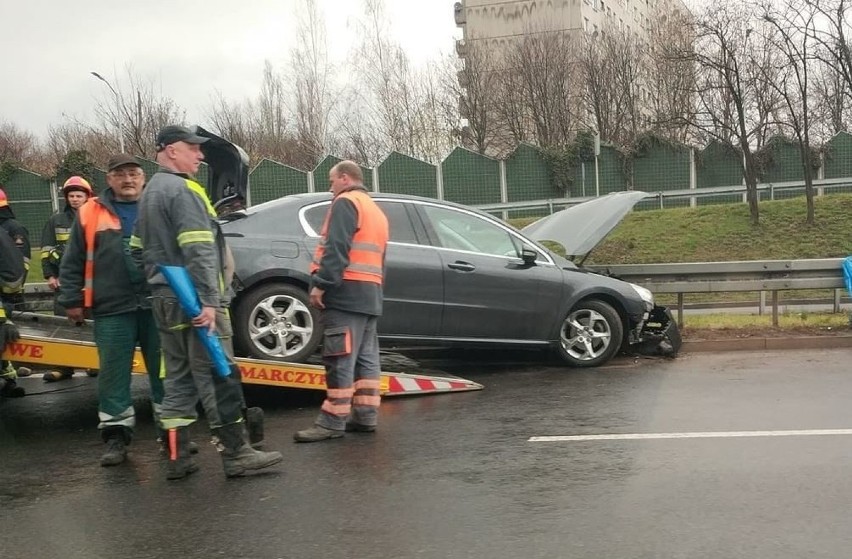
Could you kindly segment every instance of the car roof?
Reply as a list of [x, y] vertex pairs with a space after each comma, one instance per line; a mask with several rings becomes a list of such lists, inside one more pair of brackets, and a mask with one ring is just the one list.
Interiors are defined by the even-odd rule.
[[[239, 210], [249, 215], [259, 212], [263, 212], [289, 205], [295, 205], [302, 206], [321, 201], [331, 200], [331, 192], [324, 192], [320, 193], [302, 193], [289, 195], [260, 204], [252, 206], [244, 210]], [[374, 198], [392, 200], [411, 201], [443, 205], [477, 213], [495, 219], [492, 215], [472, 207], [444, 200], [414, 195], [393, 193], [373, 192], [367, 192]]]

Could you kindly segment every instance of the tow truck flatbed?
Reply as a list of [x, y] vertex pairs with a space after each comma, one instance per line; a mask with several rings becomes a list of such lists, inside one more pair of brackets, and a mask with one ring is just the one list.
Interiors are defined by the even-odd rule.
[[[26, 364], [35, 368], [66, 367], [95, 370], [99, 368], [97, 349], [93, 339], [93, 329], [90, 321], [78, 326], [71, 324], [65, 318], [33, 313], [22, 313], [13, 317], [21, 335], [21, 339], [8, 345], [2, 356], [16, 364]], [[300, 389], [325, 390], [325, 369], [319, 365], [237, 357], [235, 360], [240, 369], [243, 383]], [[381, 376], [381, 391], [384, 396], [412, 395], [479, 390], [483, 389], [483, 385], [458, 377], [425, 375], [403, 372], [383, 372]], [[143, 375], [146, 371], [141, 354], [137, 348], [133, 363], [133, 372]]]

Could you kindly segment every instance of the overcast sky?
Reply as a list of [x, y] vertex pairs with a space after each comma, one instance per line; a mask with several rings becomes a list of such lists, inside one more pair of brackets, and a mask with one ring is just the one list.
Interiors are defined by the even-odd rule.
[[[44, 138], [49, 124], [59, 124], [64, 113], [88, 121], [94, 120], [94, 106], [98, 100], [114, 99], [106, 86], [89, 73], [96, 70], [116, 87], [126, 77], [125, 68], [129, 63], [137, 75], [151, 80], [187, 112], [188, 122], [202, 124], [214, 90], [220, 91], [229, 100], [241, 100], [258, 95], [265, 60], [269, 60], [277, 70], [286, 68], [296, 26], [297, 0], [0, 0], [0, 73], [0, 118]], [[384, 0], [394, 38], [417, 65], [451, 51], [461, 32], [452, 19], [455, 0]], [[354, 22], [362, 11], [362, 0], [315, 0], [325, 20], [331, 62], [344, 60], [355, 39]]]

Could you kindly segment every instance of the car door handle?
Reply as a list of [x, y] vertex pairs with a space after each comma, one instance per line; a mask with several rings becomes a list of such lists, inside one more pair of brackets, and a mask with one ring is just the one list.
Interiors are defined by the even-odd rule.
[[465, 262], [458, 261], [448, 264], [448, 268], [455, 270], [465, 272], [471, 272], [475, 271], [476, 267], [472, 264]]

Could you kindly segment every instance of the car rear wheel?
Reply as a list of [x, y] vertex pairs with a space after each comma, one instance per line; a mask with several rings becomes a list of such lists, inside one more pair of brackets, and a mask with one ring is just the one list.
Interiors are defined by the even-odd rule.
[[234, 334], [238, 347], [253, 358], [300, 362], [305, 361], [318, 347], [322, 334], [319, 319], [318, 311], [309, 305], [307, 292], [298, 287], [280, 283], [264, 285], [246, 294], [238, 304], [235, 314]]
[[618, 351], [622, 344], [623, 336], [623, 325], [619, 314], [608, 303], [598, 300], [587, 300], [581, 302], [568, 313], [560, 328], [558, 350], [561, 357], [567, 364], [577, 367], [592, 367], [600, 365], [611, 359]]

